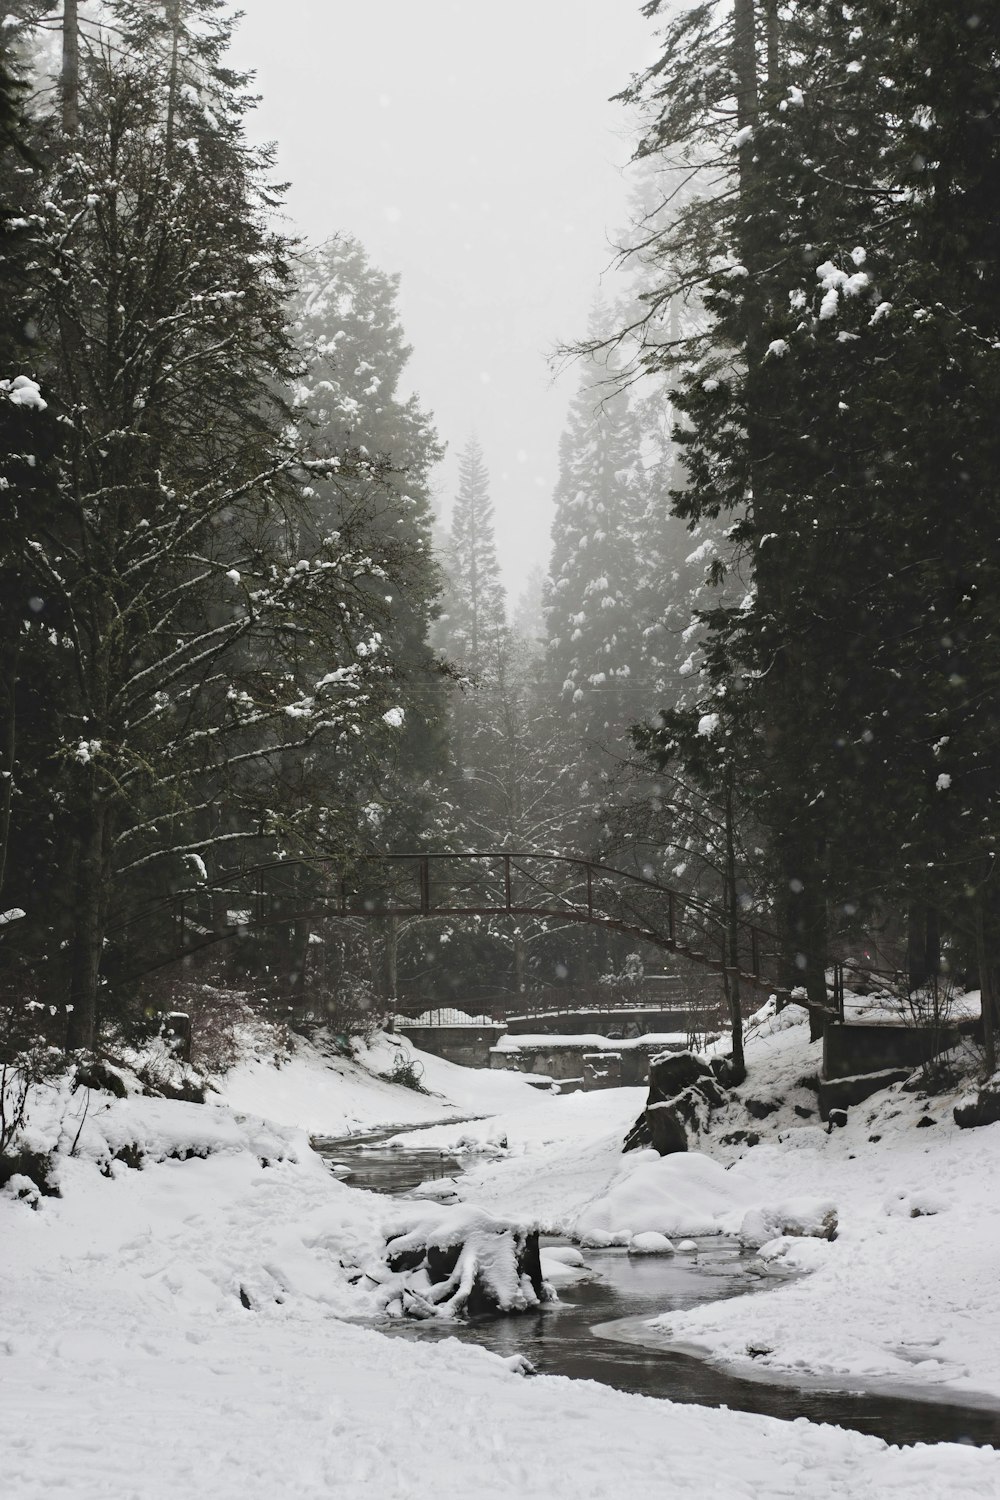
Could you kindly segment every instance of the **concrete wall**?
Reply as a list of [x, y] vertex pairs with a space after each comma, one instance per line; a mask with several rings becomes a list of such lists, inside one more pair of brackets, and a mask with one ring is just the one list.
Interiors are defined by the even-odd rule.
[[[583, 1058], [584, 1071], [583, 1076], [583, 1086], [585, 1091], [623, 1086], [623, 1054], [614, 1052], [586, 1053]], [[648, 1077], [648, 1063], [646, 1070]]]
[[490, 1051], [507, 1029], [504, 1025], [432, 1026], [415, 1026], [396, 1024], [396, 1033], [406, 1038], [418, 1049], [467, 1067], [484, 1068], [491, 1066]]
[[955, 1027], [946, 1027], [935, 1030], [906, 1026], [869, 1023], [827, 1025], [823, 1042], [823, 1078], [830, 1080], [902, 1067], [917, 1068], [938, 1052], [956, 1045], [960, 1035]]
[[489, 1067], [548, 1076], [558, 1081], [583, 1078], [585, 1088], [628, 1086], [644, 1086], [648, 1083], [649, 1057], [668, 1050], [662, 1042], [645, 1045], [640, 1042], [595, 1051], [593, 1042], [588, 1040], [577, 1045], [561, 1045], [548, 1048], [542, 1042], [520, 1047], [515, 1051], [506, 1046], [502, 1049], [495, 1048], [489, 1055]]
[[506, 1070], [547, 1076], [560, 1081], [572, 1078], [583, 1078], [583, 1053], [592, 1051], [592, 1044], [578, 1046], [569, 1046], [547, 1049], [539, 1046], [527, 1047], [514, 1051], [494, 1049], [489, 1053], [488, 1064], [492, 1069]]

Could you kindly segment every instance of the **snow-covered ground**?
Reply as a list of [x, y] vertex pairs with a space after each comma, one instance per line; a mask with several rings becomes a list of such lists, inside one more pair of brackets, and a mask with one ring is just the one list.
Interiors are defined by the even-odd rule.
[[645, 1105], [646, 1088], [620, 1088], [562, 1096], [538, 1095], [529, 1109], [514, 1107], [486, 1119], [398, 1134], [389, 1144], [434, 1148], [454, 1154], [485, 1152], [489, 1160], [470, 1163], [458, 1184], [462, 1199], [479, 1203], [499, 1214], [534, 1217], [549, 1233], [572, 1233], [577, 1210], [605, 1186], [622, 1167], [621, 1145], [625, 1133]]
[[[530, 1108], [540, 1102], [539, 1092], [519, 1074], [500, 1070], [469, 1070], [415, 1049], [404, 1039], [380, 1034], [370, 1046], [358, 1045], [355, 1060], [338, 1055], [333, 1049], [297, 1037], [291, 1058], [280, 1057], [278, 1067], [273, 1056], [250, 1057], [215, 1081], [221, 1099], [237, 1110], [246, 1110], [295, 1126], [313, 1135], [341, 1137], [393, 1125], [419, 1124], [456, 1116], [485, 1115], [509, 1108]], [[424, 1093], [397, 1085], [390, 1080], [398, 1058], [416, 1060]]]
[[[827, 1201], [836, 1207], [838, 1226], [835, 1240], [778, 1237], [763, 1245], [764, 1259], [811, 1273], [764, 1296], [658, 1320], [660, 1332], [682, 1343], [694, 1343], [733, 1366], [747, 1368], [752, 1347], [754, 1369], [815, 1374], [860, 1385], [882, 1379], [919, 1389], [986, 1394], [1000, 1404], [1000, 1300], [996, 1297], [1000, 1230], [1000, 1125], [961, 1132], [951, 1116], [958, 1092], [925, 1097], [896, 1086], [849, 1110], [847, 1127], [826, 1132], [816, 1120], [802, 1120], [793, 1109], [815, 1107], [815, 1096], [797, 1084], [818, 1049], [807, 1047], [807, 1027], [796, 1012], [786, 1012], [756, 1038], [750, 1057], [766, 1092], [784, 1097], [782, 1107], [757, 1127], [762, 1139], [755, 1148], [711, 1146], [713, 1157], [729, 1166], [737, 1208], [779, 1207], [790, 1200]], [[747, 1224], [750, 1240], [760, 1244], [759, 1225]], [[712, 1125], [715, 1136], [727, 1131], [725, 1116]]]
[[[954, 1446], [898, 1450], [852, 1432], [630, 1397], [588, 1382], [520, 1377], [493, 1354], [453, 1342], [414, 1346], [345, 1320], [369, 1317], [378, 1301], [354, 1279], [399, 1206], [336, 1182], [297, 1126], [327, 1134], [446, 1115], [445, 1104], [337, 1067], [329, 1095], [316, 1048], [278, 1070], [244, 1067], [226, 1085], [228, 1098], [202, 1106], [51, 1090], [34, 1111], [30, 1145], [59, 1148], [60, 1198], [16, 1199], [17, 1181], [0, 1198], [0, 1493], [14, 1500], [211, 1496], [215, 1500], [314, 1496], [603, 1500], [668, 1484], [676, 1496], [887, 1498], [910, 1491], [936, 1500], [1000, 1494], [1000, 1454]], [[785, 1105], [760, 1128], [768, 1137], [750, 1151], [718, 1147], [718, 1161], [620, 1157], [620, 1137], [643, 1101], [641, 1089], [559, 1098], [538, 1094], [515, 1075], [473, 1073], [448, 1097], [453, 1115], [503, 1111], [495, 1120], [435, 1127], [436, 1142], [477, 1132], [495, 1155], [461, 1179], [466, 1200], [582, 1230], [601, 1222], [623, 1232], [695, 1223], [733, 1228], [791, 1198], [835, 1202], [841, 1229], [834, 1243], [800, 1240], [788, 1248], [816, 1262], [811, 1276], [763, 1295], [672, 1317], [667, 1336], [696, 1341], [725, 1358], [744, 1356], [747, 1341], [773, 1347], [772, 1364], [886, 1373], [950, 1381], [953, 1389], [996, 1390], [997, 1320], [989, 1305], [995, 1256], [998, 1127], [956, 1135], [940, 1102], [890, 1096], [829, 1137]], [[760, 1037], [756, 1076], [794, 1082], [808, 1053], [801, 1027]], [[113, 1158], [130, 1145], [146, 1157], [142, 1171]], [[432, 1087], [444, 1082], [436, 1063], [423, 1058]], [[939, 1123], [916, 1129], [920, 1110]]]

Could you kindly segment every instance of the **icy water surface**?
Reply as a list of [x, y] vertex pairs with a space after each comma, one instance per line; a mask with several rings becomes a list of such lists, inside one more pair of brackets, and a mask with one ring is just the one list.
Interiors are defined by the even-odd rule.
[[[825, 1389], [817, 1383], [777, 1384], [769, 1373], [758, 1381], [737, 1378], [697, 1358], [655, 1346], [655, 1334], [639, 1326], [652, 1316], [754, 1291], [765, 1296], [771, 1281], [754, 1276], [736, 1244], [714, 1238], [698, 1240], [698, 1256], [631, 1257], [624, 1251], [583, 1251], [595, 1278], [559, 1288], [559, 1302], [525, 1315], [465, 1322], [395, 1322], [378, 1325], [388, 1335], [422, 1341], [450, 1338], [480, 1344], [503, 1356], [523, 1354], [540, 1373], [594, 1380], [625, 1391], [685, 1403], [736, 1409], [787, 1419], [802, 1417], [874, 1434], [896, 1444], [949, 1441], [1000, 1447], [1000, 1411], [914, 1398], [888, 1391]], [[462, 1162], [439, 1152], [388, 1151], [380, 1146], [390, 1132], [346, 1142], [315, 1142], [326, 1156], [351, 1168], [351, 1184], [384, 1193], [404, 1194], [424, 1180], [461, 1176]]]
[[[390, 1130], [356, 1136], [345, 1141], [314, 1137], [313, 1145], [333, 1163], [342, 1163], [350, 1169], [348, 1184], [373, 1191], [390, 1194], [404, 1194], [423, 1182], [448, 1177], [458, 1178], [463, 1170], [463, 1164], [458, 1158], [431, 1150], [393, 1150], [385, 1148], [383, 1142], [398, 1130]], [[399, 1126], [399, 1131], [414, 1129], [409, 1126]]]

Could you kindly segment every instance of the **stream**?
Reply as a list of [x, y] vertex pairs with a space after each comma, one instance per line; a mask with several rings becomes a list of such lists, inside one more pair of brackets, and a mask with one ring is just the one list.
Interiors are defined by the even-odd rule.
[[[627, 1392], [790, 1419], [802, 1417], [875, 1435], [895, 1444], [948, 1441], [1000, 1447], [1000, 1409], [955, 1404], [948, 1399], [919, 1399], [891, 1389], [833, 1389], [807, 1377], [786, 1383], [767, 1374], [757, 1381], [740, 1378], [696, 1357], [655, 1345], [655, 1334], [640, 1325], [653, 1316], [751, 1292], [765, 1294], [773, 1279], [752, 1274], [750, 1260], [734, 1242], [715, 1237], [696, 1239], [698, 1255], [634, 1257], [621, 1250], [583, 1251], [593, 1277], [558, 1287], [558, 1301], [532, 1313], [464, 1322], [404, 1321], [379, 1323], [380, 1330], [390, 1336], [423, 1341], [453, 1338], [483, 1346], [502, 1356], [524, 1355], [539, 1373], [594, 1380]], [[462, 1175], [463, 1161], [436, 1151], [381, 1149], [394, 1129], [346, 1140], [313, 1142], [326, 1158], [350, 1168], [349, 1185], [389, 1194], [404, 1195], [422, 1182]]]

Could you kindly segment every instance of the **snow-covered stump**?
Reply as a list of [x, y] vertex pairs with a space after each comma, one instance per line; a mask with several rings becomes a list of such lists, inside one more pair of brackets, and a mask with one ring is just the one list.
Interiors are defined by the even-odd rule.
[[390, 1316], [457, 1318], [528, 1312], [551, 1298], [551, 1289], [542, 1277], [537, 1228], [493, 1217], [485, 1211], [467, 1206], [422, 1205], [416, 1216], [395, 1222], [386, 1233], [385, 1274], [367, 1272], [381, 1283], [386, 1311]]

